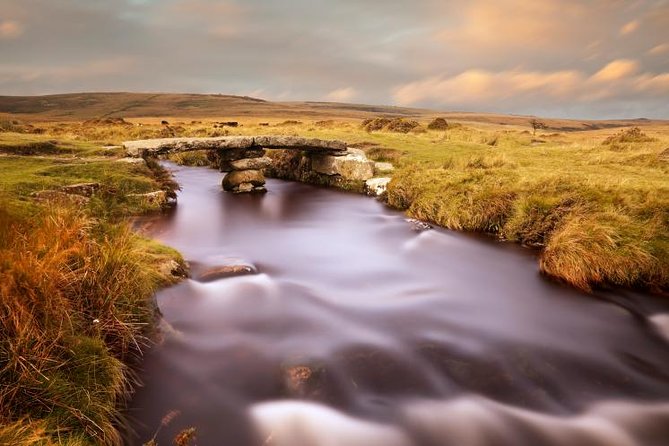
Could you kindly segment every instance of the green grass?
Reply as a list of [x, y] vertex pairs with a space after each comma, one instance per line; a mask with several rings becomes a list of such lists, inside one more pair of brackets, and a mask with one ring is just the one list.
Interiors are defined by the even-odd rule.
[[[131, 231], [124, 217], [157, 209], [128, 195], [174, 188], [169, 175], [155, 164], [141, 165], [119, 162], [104, 149], [94, 144], [69, 140], [48, 141], [42, 136], [0, 133], [0, 173], [0, 310], [0, 444], [64, 444], [68, 445], [119, 444], [120, 410], [134, 383], [131, 366], [146, 347], [155, 323], [155, 310], [152, 297], [157, 288], [176, 280], [163, 266], [171, 261], [183, 265], [183, 258], [173, 250], [146, 239]], [[86, 205], [75, 206], [65, 201], [39, 202], [32, 198], [32, 193], [82, 182], [97, 182], [102, 186]]]

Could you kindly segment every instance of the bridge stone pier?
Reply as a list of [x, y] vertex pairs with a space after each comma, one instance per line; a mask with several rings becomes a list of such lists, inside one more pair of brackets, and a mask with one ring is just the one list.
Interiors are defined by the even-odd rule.
[[234, 136], [230, 137], [200, 138], [175, 138], [132, 141], [122, 143], [129, 156], [147, 158], [171, 153], [204, 150], [215, 153], [221, 171], [226, 173], [222, 182], [223, 189], [236, 193], [265, 192], [265, 181], [264, 170], [271, 165], [272, 161], [266, 154], [266, 149], [289, 149], [306, 153], [312, 161], [312, 169], [323, 175], [338, 175], [343, 172], [350, 176], [356, 176], [355, 180], [365, 181], [374, 175], [374, 163], [366, 159], [360, 151], [348, 148], [345, 142], [338, 140], [327, 140], [289, 136]]

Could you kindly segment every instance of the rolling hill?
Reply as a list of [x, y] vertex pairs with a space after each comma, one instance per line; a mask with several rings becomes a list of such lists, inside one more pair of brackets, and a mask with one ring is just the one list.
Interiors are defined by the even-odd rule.
[[[362, 119], [380, 116], [425, 119], [441, 116], [451, 120], [510, 125], [526, 125], [530, 117], [526, 116], [485, 113], [449, 112], [403, 107], [319, 102], [275, 102], [244, 96], [209, 94], [136, 93], [112, 92], [108, 93], [79, 93], [38, 96], [0, 96], [0, 113], [8, 117], [37, 121], [77, 121], [95, 118], [116, 117], [132, 118], [151, 117], [207, 118], [252, 119], [289, 118], [316, 119]], [[624, 120], [589, 120], [545, 119], [550, 128], [563, 131], [597, 129], [623, 126], [656, 124], [662, 122], [644, 119]]]

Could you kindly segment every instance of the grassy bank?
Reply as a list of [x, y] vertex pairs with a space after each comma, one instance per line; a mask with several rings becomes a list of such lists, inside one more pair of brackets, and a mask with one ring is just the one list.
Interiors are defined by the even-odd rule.
[[[408, 215], [456, 230], [486, 232], [505, 240], [517, 242], [541, 250], [539, 267], [544, 274], [587, 291], [603, 286], [622, 286], [662, 291], [669, 288], [669, 125], [649, 125], [638, 131], [630, 127], [566, 132], [547, 129], [535, 135], [530, 127], [457, 122], [439, 130], [430, 130], [427, 121], [397, 127], [415, 128], [407, 133], [391, 132], [392, 124], [376, 131], [373, 123], [365, 128], [361, 122], [278, 120], [267, 126], [249, 120], [240, 128], [225, 130], [231, 134], [285, 134], [342, 139], [365, 150], [371, 159], [393, 162], [397, 167], [386, 198], [389, 205], [406, 211]], [[205, 134], [208, 126], [211, 135], [221, 133], [210, 122], [183, 127], [182, 135]], [[202, 164], [207, 160], [193, 154], [183, 154], [180, 162]]]
[[[166, 265], [176, 266], [181, 260], [178, 253], [141, 237], [131, 230], [125, 220], [125, 216], [157, 210], [158, 204], [141, 199], [141, 194], [157, 190], [168, 191], [174, 186], [161, 168], [118, 161], [119, 152], [91, 143], [40, 136], [0, 133], [0, 318], [0, 444], [23, 445], [33, 444], [50, 445], [121, 444], [117, 429], [121, 421], [118, 413], [134, 383], [131, 366], [147, 344], [155, 319], [152, 297], [157, 288], [175, 279]], [[61, 192], [62, 187], [82, 182], [94, 182], [99, 186], [89, 197]]]
[[[410, 215], [451, 229], [491, 233], [503, 240], [515, 241], [541, 250], [540, 270], [547, 275], [585, 290], [610, 285], [666, 290], [669, 282], [669, 125], [655, 123], [643, 126], [640, 133], [593, 125], [593, 130], [562, 131], [569, 123], [546, 121], [549, 128], [534, 134], [530, 124], [516, 118], [508, 125], [466, 121], [450, 122], [438, 129], [430, 129], [426, 118], [410, 124], [373, 121], [364, 126], [362, 120], [315, 120], [309, 117], [292, 116], [288, 119], [256, 119], [227, 116], [220, 121], [239, 120], [241, 127], [221, 127], [216, 120], [182, 121], [170, 119], [170, 125], [161, 125], [159, 118], [136, 118], [123, 123], [40, 123], [42, 132], [60, 137], [111, 144], [127, 139], [172, 136], [202, 136], [280, 134], [342, 139], [365, 150], [372, 159], [392, 162], [397, 167], [387, 194], [388, 203]], [[204, 157], [187, 154], [181, 162], [205, 164]], [[405, 134], [393, 130], [411, 130]]]

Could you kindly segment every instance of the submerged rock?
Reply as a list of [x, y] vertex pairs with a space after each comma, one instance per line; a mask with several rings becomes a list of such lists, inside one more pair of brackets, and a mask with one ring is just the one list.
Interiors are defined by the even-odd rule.
[[434, 227], [433, 226], [425, 222], [415, 219], [406, 219], [407, 222], [411, 225], [411, 229], [416, 232], [421, 232], [432, 229]]
[[325, 369], [322, 365], [314, 364], [299, 364], [295, 365], [282, 365], [282, 378], [285, 393], [290, 397], [305, 398], [316, 398], [322, 395], [326, 383], [325, 376]]
[[201, 282], [209, 282], [222, 279], [227, 278], [245, 275], [256, 274], [258, 272], [255, 266], [248, 264], [237, 264], [233, 265], [219, 265], [208, 268], [198, 274], [195, 279]]

